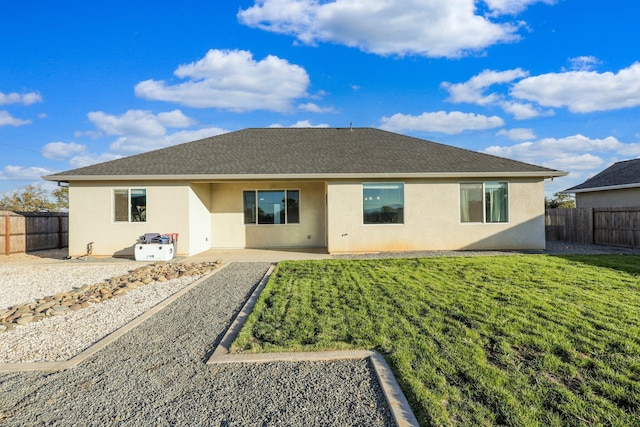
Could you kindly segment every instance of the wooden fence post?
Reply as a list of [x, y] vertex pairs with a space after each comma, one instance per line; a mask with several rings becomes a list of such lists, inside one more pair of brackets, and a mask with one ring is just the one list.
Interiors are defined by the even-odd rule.
[[58, 249], [60, 249], [63, 247], [62, 244], [62, 217], [58, 215], [57, 217], [58, 229]]
[[590, 239], [589, 242], [591, 244], [595, 244], [595, 223], [594, 208], [589, 208], [588, 210], [590, 227], [589, 228]]
[[11, 243], [10, 241], [11, 237], [10, 216], [11, 215], [7, 214], [5, 216], [5, 255], [10, 255]]

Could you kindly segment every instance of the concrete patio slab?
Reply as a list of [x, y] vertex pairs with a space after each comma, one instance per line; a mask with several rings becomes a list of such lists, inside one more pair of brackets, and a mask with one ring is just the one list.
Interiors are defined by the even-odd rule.
[[191, 263], [214, 260], [221, 260], [225, 263], [240, 262], [268, 262], [272, 263], [287, 260], [307, 260], [330, 259], [331, 257], [325, 248], [275, 248], [273, 249], [211, 249], [192, 256], [181, 259], [180, 262]]

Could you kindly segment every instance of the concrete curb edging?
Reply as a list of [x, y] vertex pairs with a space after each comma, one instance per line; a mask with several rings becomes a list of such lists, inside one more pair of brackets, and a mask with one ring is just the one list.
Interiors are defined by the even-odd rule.
[[0, 363], [0, 373], [20, 372], [29, 371], [58, 371], [71, 368], [79, 364], [87, 359], [145, 321], [170, 304], [228, 265], [224, 263], [212, 272], [203, 276], [157, 304], [122, 326], [104, 337], [70, 359], [65, 361], [43, 362], [5, 363]]
[[312, 361], [327, 361], [353, 359], [368, 359], [374, 368], [375, 373], [395, 422], [398, 427], [418, 427], [419, 423], [412, 411], [408, 402], [387, 362], [379, 352], [370, 350], [349, 350], [306, 352], [265, 353], [253, 354], [235, 354], [229, 353], [230, 346], [237, 337], [243, 325], [256, 303], [259, 296], [266, 285], [275, 267], [273, 264], [265, 274], [235, 319], [206, 363], [209, 365], [220, 364], [245, 363], [265, 363], [279, 361], [293, 362]]

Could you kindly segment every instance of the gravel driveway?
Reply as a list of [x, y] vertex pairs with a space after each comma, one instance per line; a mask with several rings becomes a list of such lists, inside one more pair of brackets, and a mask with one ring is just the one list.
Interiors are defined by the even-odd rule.
[[246, 364], [210, 366], [205, 363], [250, 292], [269, 267], [267, 263], [234, 263], [223, 269], [144, 323], [75, 368], [53, 373], [27, 372], [0, 374], [0, 424], [11, 426], [52, 425], [187, 425], [242, 426], [285, 425], [335, 426], [354, 425], [371, 426], [394, 425], [374, 373], [366, 361], [310, 362], [282, 362], [253, 365]]

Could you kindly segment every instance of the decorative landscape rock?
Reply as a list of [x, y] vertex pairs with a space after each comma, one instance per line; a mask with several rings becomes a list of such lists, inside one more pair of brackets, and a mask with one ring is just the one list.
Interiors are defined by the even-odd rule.
[[185, 264], [162, 262], [144, 266], [136, 269], [125, 275], [116, 276], [102, 282], [91, 285], [84, 285], [67, 292], [62, 292], [55, 295], [45, 297], [33, 302], [0, 309], [0, 333], [10, 331], [17, 325], [22, 325], [37, 321], [52, 316], [58, 316], [87, 307], [92, 304], [103, 302], [141, 286], [148, 286], [156, 282], [163, 282], [188, 276], [196, 277], [206, 275], [219, 267], [220, 261]]

